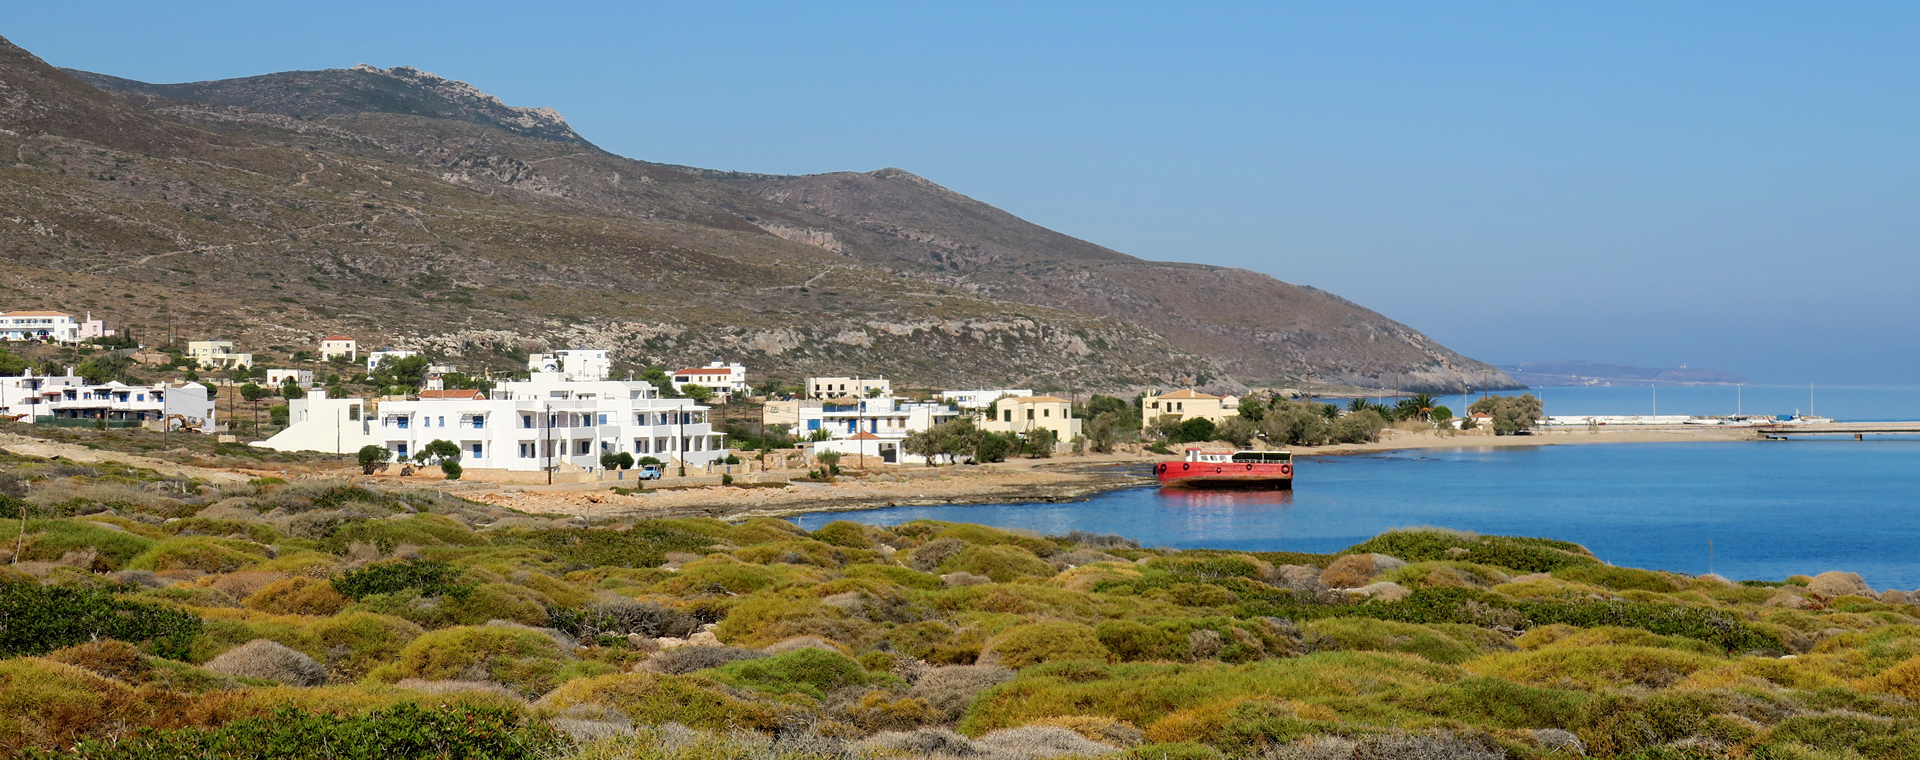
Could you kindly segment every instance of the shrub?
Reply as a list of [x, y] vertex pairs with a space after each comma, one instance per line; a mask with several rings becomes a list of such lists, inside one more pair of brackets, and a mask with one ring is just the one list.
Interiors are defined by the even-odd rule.
[[1166, 629], [1147, 625], [1134, 620], [1106, 620], [1095, 626], [1095, 634], [1102, 645], [1117, 659], [1130, 662], [1162, 660], [1167, 661], [1184, 659], [1187, 653], [1187, 637]]
[[602, 704], [617, 710], [637, 725], [659, 725], [675, 723], [701, 730], [724, 731], [735, 729], [770, 731], [780, 726], [778, 715], [771, 707], [731, 696], [711, 681], [699, 676], [679, 676], [648, 673], [630, 673], [569, 681], [541, 700], [542, 707], [558, 710], [584, 704]]
[[455, 583], [460, 574], [458, 569], [444, 562], [417, 560], [406, 562], [385, 562], [372, 564], [357, 570], [348, 570], [332, 577], [331, 584], [337, 591], [356, 600], [377, 594], [391, 594], [407, 590], [418, 590], [421, 596], [462, 595], [470, 593], [473, 587]]
[[885, 690], [875, 690], [867, 693], [856, 703], [846, 708], [847, 717], [855, 725], [868, 732], [906, 730], [941, 721], [945, 717], [942, 712], [931, 707], [923, 698], [909, 697], [891, 698]]
[[144, 553], [154, 545], [154, 540], [120, 530], [112, 530], [91, 519], [70, 520], [32, 520], [25, 525], [27, 532], [23, 541], [20, 534], [22, 524], [16, 520], [0, 522], [0, 543], [9, 548], [19, 547], [19, 559], [23, 561], [56, 561], [71, 552], [91, 549], [96, 553], [91, 570], [110, 571], [125, 568], [130, 560]]
[[1468, 669], [1476, 673], [1522, 683], [1543, 686], [1573, 685], [1592, 690], [1606, 689], [1629, 683], [1656, 689], [1673, 685], [1692, 673], [1719, 665], [1722, 661], [1717, 658], [1665, 649], [1631, 646], [1602, 645], [1571, 649], [1552, 649], [1497, 655], [1469, 664]]
[[1579, 544], [1547, 539], [1494, 536], [1485, 537], [1440, 530], [1408, 530], [1387, 532], [1345, 550], [1342, 554], [1376, 553], [1389, 555], [1410, 562], [1453, 560], [1500, 567], [1525, 573], [1551, 572], [1570, 567], [1601, 564]]
[[225, 652], [204, 664], [204, 669], [214, 672], [236, 677], [270, 680], [293, 686], [313, 686], [326, 681], [326, 670], [309, 656], [267, 639], [257, 639]]
[[1055, 569], [1029, 551], [1015, 546], [970, 546], [940, 565], [944, 572], [968, 572], [987, 577], [998, 583], [1007, 583], [1021, 577], [1049, 577], [1055, 574]]
[[1017, 674], [1009, 668], [990, 665], [961, 665], [936, 668], [924, 673], [912, 686], [911, 695], [924, 701], [933, 709], [941, 713], [947, 721], [957, 720], [972, 704], [978, 694], [997, 685], [1013, 679]]
[[677, 647], [660, 652], [647, 660], [643, 665], [649, 671], [672, 675], [680, 675], [717, 667], [734, 662], [765, 658], [767, 654], [758, 650], [719, 646], [692, 645]]
[[30, 748], [50, 749], [71, 747], [81, 737], [120, 722], [137, 723], [148, 716], [141, 702], [132, 698], [132, 689], [73, 666], [41, 659], [24, 657], [0, 661], [0, 753], [14, 758]]
[[475, 760], [539, 760], [566, 746], [563, 737], [542, 723], [526, 720], [510, 708], [458, 704], [424, 708], [416, 704], [404, 703], [371, 712], [343, 716], [311, 713], [290, 706], [279, 709], [269, 716], [244, 718], [215, 728], [186, 728], [160, 731], [148, 730], [127, 741], [88, 741], [59, 756], [89, 760], [165, 760], [189, 757], [211, 760], [245, 760], [274, 756], [348, 756], [370, 758], [471, 758]]
[[815, 648], [804, 648], [769, 657], [729, 663], [716, 669], [713, 677], [721, 682], [770, 694], [802, 694], [824, 700], [828, 693], [842, 687], [894, 680], [891, 676], [867, 673], [858, 662], [842, 654]]
[[245, 608], [277, 614], [320, 616], [332, 615], [344, 609], [351, 604], [351, 600], [334, 589], [328, 580], [297, 576], [272, 582], [246, 598], [243, 603]]
[[866, 534], [864, 527], [857, 523], [842, 520], [831, 522], [814, 531], [811, 535], [815, 539], [832, 545], [850, 548], [865, 549], [872, 548], [873, 544]]
[[1000, 663], [1010, 668], [1019, 669], [1046, 662], [1068, 660], [1094, 660], [1104, 662], [1112, 655], [1101, 642], [1094, 629], [1078, 623], [1062, 622], [1049, 622], [1014, 626], [1004, 630], [988, 641], [987, 652], [996, 657]]
[[653, 638], [662, 637], [686, 638], [700, 628], [699, 620], [688, 614], [653, 603], [623, 600], [595, 603], [577, 610], [557, 609], [550, 611], [552, 625], [583, 641], [593, 641], [611, 645], [624, 643], [625, 637], [632, 634]]
[[83, 643], [54, 651], [45, 656], [48, 660], [64, 663], [87, 670], [98, 675], [132, 683], [139, 683], [154, 669], [147, 656], [131, 645], [111, 638]]
[[414, 639], [403, 648], [397, 661], [372, 670], [369, 677], [389, 684], [407, 678], [430, 680], [489, 680], [504, 684], [530, 696], [546, 693], [558, 684], [565, 656], [551, 638], [535, 630], [503, 626], [470, 626], [429, 632]]
[[161, 541], [126, 563], [129, 569], [160, 571], [176, 569], [187, 569], [207, 573], [228, 573], [266, 558], [266, 547], [246, 542], [200, 536], [174, 538]]
[[68, 587], [50, 587], [28, 582], [0, 582], [0, 653], [9, 656], [42, 654], [88, 641], [107, 638], [137, 643], [158, 656], [184, 660], [194, 637], [201, 632], [202, 623], [199, 617], [179, 610], [119, 599], [108, 591]]
[[420, 627], [400, 618], [367, 612], [349, 612], [319, 620], [308, 626], [308, 632], [316, 641], [327, 667], [346, 680], [358, 679], [379, 665], [397, 659], [406, 645], [424, 632]]
[[1208, 746], [1194, 742], [1178, 742], [1172, 743], [1143, 745], [1126, 750], [1114, 756], [1115, 760], [1221, 760], [1224, 756], [1220, 751]]
[[1091, 757], [1113, 753], [1118, 747], [1088, 739], [1076, 732], [1065, 728], [1039, 725], [1030, 725], [994, 731], [975, 739], [975, 744], [987, 749], [992, 753], [1010, 757], [1033, 758], [1048, 758], [1062, 756]]

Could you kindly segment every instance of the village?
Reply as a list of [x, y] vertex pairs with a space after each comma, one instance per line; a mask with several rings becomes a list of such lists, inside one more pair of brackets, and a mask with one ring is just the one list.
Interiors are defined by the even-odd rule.
[[[1044, 456], [1086, 447], [1084, 404], [1024, 388], [899, 391], [885, 377], [808, 377], [794, 385], [750, 384], [746, 366], [724, 362], [618, 379], [607, 349], [575, 349], [529, 354], [524, 371], [473, 376], [405, 349], [364, 350], [353, 337], [333, 334], [287, 356], [286, 367], [272, 367], [226, 340], [188, 340], [176, 351], [133, 345], [97, 319], [49, 311], [0, 312], [0, 340], [101, 350], [76, 364], [27, 366], [0, 380], [0, 415], [17, 422], [70, 427], [125, 428], [194, 432], [274, 450], [357, 454], [370, 445], [385, 448], [394, 463], [413, 461], [438, 440], [455, 445], [466, 478], [510, 478], [512, 473], [545, 473], [562, 482], [613, 469], [655, 465], [666, 477], [740, 463], [736, 442], [713, 420], [714, 406], [750, 404], [761, 409], [750, 442], [763, 451], [779, 440], [809, 461], [845, 459], [850, 466], [965, 461], [968, 456], [917, 450], [912, 437], [963, 419], [982, 432], [1003, 436], [1017, 452]], [[1216, 425], [1238, 414], [1238, 399], [1184, 390], [1143, 394], [1125, 417], [1131, 426], [1204, 419]], [[178, 374], [180, 379], [149, 383], [124, 382], [139, 369]], [[379, 393], [349, 394], [348, 384], [376, 387]]]

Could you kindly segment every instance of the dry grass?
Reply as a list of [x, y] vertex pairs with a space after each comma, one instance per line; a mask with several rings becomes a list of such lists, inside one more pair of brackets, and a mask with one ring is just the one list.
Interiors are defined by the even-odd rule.
[[309, 656], [268, 639], [256, 639], [228, 651], [207, 662], [203, 667], [209, 671], [237, 677], [270, 680], [293, 686], [313, 686], [323, 684], [327, 678], [326, 669]]

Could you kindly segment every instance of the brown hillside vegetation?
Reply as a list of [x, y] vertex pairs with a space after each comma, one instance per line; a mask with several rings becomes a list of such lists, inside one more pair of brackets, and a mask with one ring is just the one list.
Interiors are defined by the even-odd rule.
[[[348, 331], [369, 343], [421, 348], [470, 368], [511, 366], [526, 351], [573, 346], [607, 347], [632, 364], [670, 364], [732, 356], [775, 375], [859, 371], [926, 385], [1005, 383], [1087, 388], [1196, 383], [1231, 389], [1250, 382], [1345, 382], [1443, 389], [1508, 384], [1497, 369], [1450, 352], [1412, 330], [1335, 297], [1238, 270], [1145, 262], [1049, 231], [898, 170], [822, 177], [744, 177], [624, 159], [592, 147], [552, 111], [511, 107], [466, 85], [413, 70], [363, 67], [161, 86], [54, 68], [0, 41], [0, 191], [0, 250], [17, 269], [0, 276], [5, 301], [77, 311], [93, 309], [126, 326], [238, 340], [254, 349], [308, 347], [319, 335]], [[844, 175], [859, 179], [844, 193], [800, 189]], [[1172, 284], [1152, 291], [1133, 285], [1149, 275]]]

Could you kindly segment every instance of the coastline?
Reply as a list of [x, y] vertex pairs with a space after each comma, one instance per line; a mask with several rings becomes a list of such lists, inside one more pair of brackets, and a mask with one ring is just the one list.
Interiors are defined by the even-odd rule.
[[[890, 466], [862, 474], [849, 474], [832, 483], [794, 483], [783, 486], [672, 486], [630, 494], [613, 493], [609, 481], [550, 486], [454, 486], [464, 498], [536, 514], [579, 517], [592, 521], [669, 517], [711, 517], [734, 520], [814, 513], [856, 511], [897, 506], [1081, 501], [1107, 491], [1151, 485], [1156, 480], [1142, 470], [1148, 465], [1177, 458], [1133, 449], [1120, 453], [1017, 460], [986, 465]], [[1455, 448], [1513, 448], [1533, 446], [1754, 440], [1749, 432], [1733, 429], [1680, 429], [1636, 428], [1545, 432], [1525, 436], [1389, 431], [1377, 442], [1291, 448], [1297, 456], [1342, 456], [1401, 450]], [[771, 480], [803, 476], [802, 472], [774, 472], [761, 477]]]

